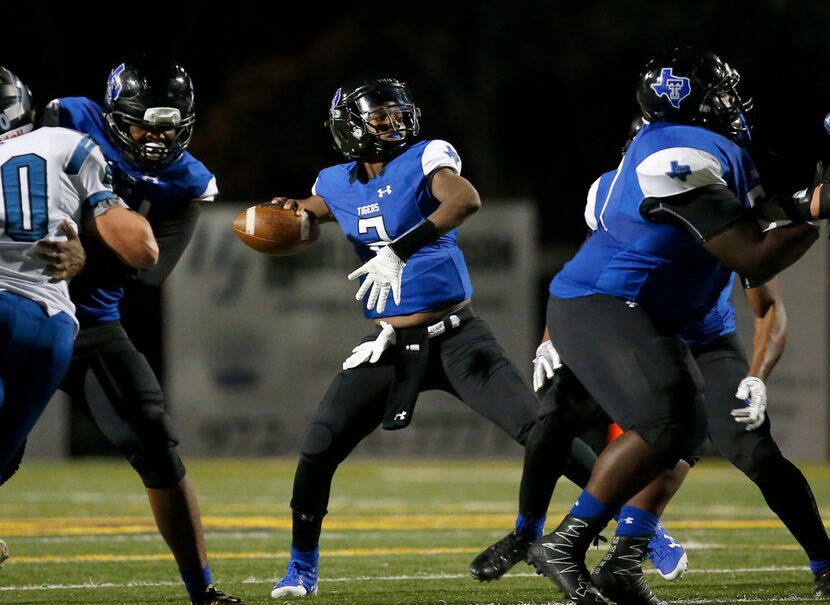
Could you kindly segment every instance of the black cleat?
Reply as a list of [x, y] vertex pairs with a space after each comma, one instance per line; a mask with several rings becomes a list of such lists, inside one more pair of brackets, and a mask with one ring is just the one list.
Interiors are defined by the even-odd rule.
[[815, 596], [819, 598], [830, 598], [830, 569], [826, 569], [815, 575], [815, 582], [816, 586], [815, 591]]
[[606, 604], [610, 603], [593, 584], [584, 562], [586, 550], [604, 525], [592, 520], [586, 520], [567, 515], [554, 532], [541, 537], [532, 544], [528, 551], [528, 562], [535, 567], [538, 573], [547, 577], [553, 581], [565, 597], [581, 605]]
[[518, 563], [527, 559], [528, 548], [534, 540], [512, 532], [484, 550], [470, 563], [469, 572], [474, 578], [480, 581], [486, 581], [497, 580]]
[[195, 605], [246, 605], [244, 601], [240, 599], [227, 594], [215, 588], [215, 586], [211, 584], [205, 588], [205, 592], [201, 595], [200, 600], [195, 603]]
[[642, 564], [648, 550], [649, 537], [636, 537], [614, 536], [609, 547], [608, 552], [591, 574], [591, 579], [604, 595], [619, 605], [668, 605], [662, 600], [655, 595], [646, 582], [642, 570]]

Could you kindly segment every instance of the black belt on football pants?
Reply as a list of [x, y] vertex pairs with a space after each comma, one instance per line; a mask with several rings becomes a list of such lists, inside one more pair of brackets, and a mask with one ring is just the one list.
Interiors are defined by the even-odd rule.
[[467, 306], [446, 315], [435, 324], [396, 329], [396, 343], [394, 347], [394, 377], [387, 402], [382, 427], [386, 430], [398, 430], [406, 427], [410, 424], [422, 381], [428, 365], [429, 357], [429, 340], [443, 335], [457, 328], [465, 322], [476, 317], [471, 306]]

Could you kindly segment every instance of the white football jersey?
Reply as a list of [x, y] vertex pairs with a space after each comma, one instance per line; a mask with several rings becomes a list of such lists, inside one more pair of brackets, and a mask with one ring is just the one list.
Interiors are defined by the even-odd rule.
[[98, 146], [87, 136], [69, 129], [45, 127], [14, 138], [0, 141], [0, 284], [0, 290], [6, 290], [39, 302], [51, 316], [63, 311], [74, 317], [75, 309], [69, 298], [67, 282], [49, 283], [50, 275], [45, 262], [36, 256], [36, 242], [43, 239], [66, 240], [60, 227], [65, 218], [77, 231], [82, 223], [82, 211], [99, 214], [114, 203], [124, 205], [112, 191], [110, 171]]

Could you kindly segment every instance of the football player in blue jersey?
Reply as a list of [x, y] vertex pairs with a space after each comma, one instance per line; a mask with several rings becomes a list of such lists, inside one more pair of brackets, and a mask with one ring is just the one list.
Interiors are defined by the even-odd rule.
[[[291, 503], [293, 524], [291, 554], [284, 577], [272, 588], [272, 598], [313, 595], [317, 592], [320, 535], [335, 469], [364, 438], [381, 425], [388, 430], [402, 429], [410, 423], [418, 393], [435, 388], [448, 392], [504, 429], [516, 442], [523, 443], [534, 421], [538, 402], [514, 365], [507, 358], [487, 325], [471, 307], [472, 287], [463, 255], [457, 243], [457, 228], [482, 205], [474, 186], [461, 175], [461, 158], [453, 146], [444, 140], [417, 141], [420, 114], [407, 85], [397, 79], [360, 77], [337, 90], [330, 107], [328, 124], [336, 146], [350, 161], [321, 170], [308, 198], [298, 201], [280, 197], [271, 202], [313, 213], [321, 222], [336, 220], [364, 265], [348, 277], [366, 276], [358, 290], [358, 299], [364, 300], [364, 316], [376, 323], [376, 330], [353, 349], [322, 401], [305, 437], [295, 476]], [[595, 455], [584, 443], [577, 441], [567, 476], [578, 485], [589, 473]], [[523, 519], [522, 524], [541, 527], [542, 519]]]
[[[530, 546], [528, 557], [537, 570], [553, 580], [564, 594], [580, 603], [619, 602], [653, 604], [661, 603], [646, 583], [640, 567], [667, 498], [631, 499], [666, 473], [681, 473], [683, 461], [692, 462], [705, 436], [702, 378], [682, 333], [712, 310], [735, 272], [752, 283], [762, 283], [797, 260], [817, 238], [817, 229], [801, 221], [763, 232], [750, 206], [764, 193], [747, 144], [746, 106], [737, 92], [738, 74], [713, 53], [686, 48], [672, 50], [651, 61], [641, 73], [636, 97], [647, 122], [627, 150], [606, 195], [598, 199], [596, 231], [551, 282], [546, 324], [566, 367], [556, 373], [557, 405], [545, 429], [554, 435], [570, 433], [564, 422], [584, 421], [580, 390], [587, 391], [625, 432], [601, 453], [587, 486], [559, 527]], [[588, 545], [619, 509], [621, 520], [608, 553], [590, 575], [583, 560]], [[818, 198], [820, 187], [810, 193]]]
[[[722, 454], [757, 485], [769, 506], [779, 517], [806, 552], [815, 580], [816, 596], [830, 596], [830, 543], [808, 482], [799, 469], [785, 458], [772, 437], [770, 420], [766, 417], [766, 381], [783, 351], [787, 327], [786, 311], [776, 278], [744, 291], [756, 318], [752, 358], [749, 364], [736, 335], [735, 311], [730, 300], [734, 278], [729, 280], [714, 306], [698, 324], [682, 333], [704, 381], [706, 392], [704, 400], [709, 438]], [[545, 455], [554, 444], [546, 444], [546, 438], [561, 439], [561, 435], [551, 435], [541, 431], [529, 437], [522, 486], [531, 490], [537, 510], [546, 510], [557, 478], [549, 473], [549, 458]], [[687, 563], [684, 549], [667, 534], [659, 523], [646, 553], [663, 578], [673, 580], [682, 575]], [[562, 365], [547, 330], [534, 360], [534, 387], [540, 390]], [[617, 172], [611, 171], [601, 176], [590, 188], [585, 213], [586, 221], [592, 231], [597, 230], [599, 201], [606, 199]], [[587, 392], [581, 391], [586, 400], [579, 406], [584, 410], [596, 409], [596, 422], [607, 425], [608, 419]], [[665, 476], [671, 483], [664, 486], [664, 499], [668, 499], [680, 485], [679, 476]], [[555, 389], [544, 402], [543, 409], [555, 404]], [[478, 556], [489, 560], [494, 546]], [[498, 577], [510, 568], [502, 563]], [[696, 461], [702, 453], [702, 446], [692, 458]], [[508, 542], [512, 537], [509, 533], [500, 543]], [[510, 566], [523, 559], [517, 555]]]
[[[152, 267], [158, 259], [158, 248], [148, 221], [131, 210], [113, 193], [111, 175], [99, 147], [87, 136], [62, 128], [33, 129], [34, 114], [28, 87], [10, 70], [0, 66], [0, 214], [0, 398], [0, 486], [18, 470], [26, 438], [67, 371], [78, 324], [66, 281], [82, 269], [85, 257], [75, 230], [79, 228], [130, 266], [139, 270]], [[0, 567], [8, 555], [7, 545], [0, 539]]]
[[159, 263], [150, 271], [129, 271], [117, 258], [92, 242], [87, 245], [88, 267], [72, 282], [70, 291], [81, 325], [69, 371], [61, 389], [86, 403], [96, 423], [142, 478], [159, 531], [172, 551], [192, 603], [202, 605], [243, 602], [214, 588], [194, 489], [176, 450], [178, 440], [158, 381], [145, 357], [136, 349], [120, 322], [119, 306], [128, 279], [151, 285], [160, 285], [172, 271], [192, 236], [202, 203], [212, 201], [217, 193], [215, 177], [203, 164], [186, 151], [193, 132], [195, 117], [193, 82], [186, 70], [178, 63], [142, 55], [119, 64], [109, 75], [103, 106], [85, 97], [58, 98], [48, 105], [44, 123], [63, 126], [88, 134], [101, 148], [113, 172], [114, 188], [130, 207], [148, 218], [160, 247]]

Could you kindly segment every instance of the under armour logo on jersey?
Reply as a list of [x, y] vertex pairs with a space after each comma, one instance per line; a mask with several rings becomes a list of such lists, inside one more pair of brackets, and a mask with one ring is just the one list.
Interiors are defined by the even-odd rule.
[[671, 171], [664, 173], [669, 177], [678, 179], [685, 182], [692, 173], [691, 167], [688, 165], [683, 165], [679, 164], [676, 160], [672, 160], [670, 165], [671, 167]]
[[651, 86], [659, 98], [665, 95], [674, 108], [679, 108], [682, 100], [689, 96], [691, 92], [690, 80], [686, 77], [680, 76], [675, 76], [672, 71], [673, 67], [665, 67], [661, 69], [661, 73], [659, 81]]
[[460, 160], [459, 156], [453, 148], [448, 144], [445, 152], [448, 157], [452, 160], [455, 165], [459, 164]]
[[391, 194], [392, 190], [391, 185], [386, 185], [385, 188], [380, 188], [377, 190], [379, 198], [383, 198], [384, 194]]
[[403, 411], [398, 413], [394, 415], [394, 420], [398, 421], [404, 421], [406, 417], [407, 413], [406, 411]]
[[628, 524], [633, 524], [634, 522], [634, 518], [629, 516], [621, 520], [623, 523]]
[[107, 94], [108, 100], [112, 101], [118, 99], [119, 96], [122, 89], [122, 85], [120, 75], [125, 69], [125, 65], [123, 62], [110, 73], [107, 84]]

